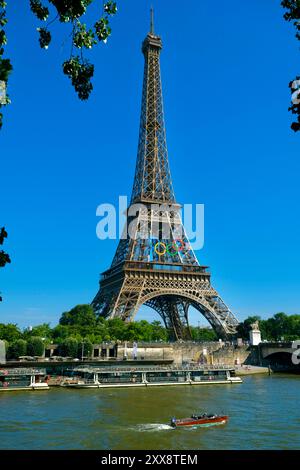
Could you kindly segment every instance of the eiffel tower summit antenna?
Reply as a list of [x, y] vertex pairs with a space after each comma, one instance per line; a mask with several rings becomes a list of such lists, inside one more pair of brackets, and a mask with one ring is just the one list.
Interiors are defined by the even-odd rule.
[[[169, 165], [164, 117], [160, 67], [161, 38], [154, 33], [154, 15], [151, 7], [150, 31], [142, 43], [142, 50], [144, 57], [144, 73], [139, 135], [136, 166], [130, 205], [127, 212], [127, 221], [125, 233], [120, 240], [110, 268], [101, 275], [99, 291], [92, 302], [93, 308], [98, 315], [107, 318], [120, 318], [125, 321], [133, 320], [140, 306], [144, 304], [153, 308], [161, 317], [171, 337], [176, 340], [191, 338], [188, 315], [190, 305], [198, 310], [207, 320], [220, 337], [226, 338], [235, 334], [238, 321], [211, 284], [207, 267], [201, 265], [191, 247], [181, 220], [180, 211], [181, 206], [176, 202]], [[131, 208], [136, 208], [133, 217]], [[130, 235], [127, 227], [131, 227]]]
[[151, 15], [150, 20], [150, 32], [153, 36], [154, 34], [154, 11], [153, 6], [151, 6], [150, 15]]

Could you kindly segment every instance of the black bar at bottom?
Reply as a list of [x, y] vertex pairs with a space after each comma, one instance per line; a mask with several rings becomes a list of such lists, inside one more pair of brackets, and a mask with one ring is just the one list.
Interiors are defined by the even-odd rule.
[[142, 451], [138, 450], [98, 451], [67, 451], [63, 450], [59, 451], [21, 451], [2, 450], [0, 453], [1, 468], [11, 468], [12, 464], [19, 464], [29, 466], [35, 465], [40, 466], [44, 464], [48, 467], [50, 465], [54, 465], [58, 468], [82, 465], [86, 468], [89, 464], [95, 466], [104, 468], [116, 465], [126, 468], [130, 468], [134, 469], [142, 465], [148, 466], [177, 465], [183, 465], [193, 467], [206, 465], [215, 469], [219, 464], [221, 468], [230, 465], [230, 468], [240, 468], [241, 465], [250, 464], [256, 467], [258, 465], [277, 465], [287, 468], [288, 464], [299, 463], [300, 459], [300, 451], [278, 451], [274, 450], [266, 451], [197, 451], [188, 450], [186, 451], [168, 450], [162, 451], [152, 450]]

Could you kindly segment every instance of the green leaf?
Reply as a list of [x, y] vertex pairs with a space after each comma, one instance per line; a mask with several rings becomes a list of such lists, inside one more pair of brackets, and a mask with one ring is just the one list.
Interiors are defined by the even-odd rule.
[[37, 28], [37, 30], [39, 33], [39, 39], [40, 47], [44, 49], [48, 49], [48, 47], [51, 41], [51, 34], [47, 29], [43, 28]]
[[77, 48], [81, 48], [84, 47], [89, 49], [93, 47], [93, 45], [97, 44], [94, 34], [92, 30], [86, 31], [86, 25], [78, 22], [77, 29], [73, 39], [73, 43]]
[[43, 21], [47, 20], [47, 19], [49, 15], [49, 10], [48, 8], [43, 6], [40, 0], [30, 0], [30, 6], [31, 10], [35, 15], [38, 19]]
[[6, 83], [7, 83], [9, 75], [13, 69], [11, 63], [9, 59], [2, 59], [0, 56], [0, 80], [5, 82]]
[[56, 8], [62, 22], [67, 22], [78, 18], [85, 14], [88, 6], [93, 0], [49, 0]]
[[79, 99], [83, 100], [87, 100], [93, 88], [91, 81], [90, 81], [94, 73], [94, 65], [86, 61], [82, 62], [78, 55], [68, 60], [63, 63], [63, 71], [71, 80], [73, 86], [78, 95]]
[[0, 30], [0, 46], [8, 44], [7, 43], [7, 38], [4, 30]]
[[112, 0], [110, 0], [104, 4], [104, 11], [109, 15], [115, 15], [117, 12], [117, 3]]
[[104, 17], [103, 17], [98, 21], [94, 24], [95, 31], [99, 41], [107, 42], [106, 41], [109, 36], [110, 36], [111, 32], [111, 28], [110, 28], [108, 19]]

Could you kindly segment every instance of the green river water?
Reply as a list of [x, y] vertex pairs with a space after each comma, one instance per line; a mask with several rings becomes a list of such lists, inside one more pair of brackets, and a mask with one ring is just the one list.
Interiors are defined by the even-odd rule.
[[[56, 388], [46, 391], [4, 392], [0, 394], [0, 449], [134, 449], [174, 449], [178, 450], [193, 449], [300, 449], [300, 408], [299, 404], [300, 376], [275, 374], [271, 376], [259, 375], [244, 377], [244, 384], [193, 386], [167, 386], [147, 388], [99, 389], [72, 390]], [[203, 411], [228, 414], [230, 418], [226, 425], [203, 428], [172, 429], [168, 424], [172, 416], [187, 417], [198, 411]]]

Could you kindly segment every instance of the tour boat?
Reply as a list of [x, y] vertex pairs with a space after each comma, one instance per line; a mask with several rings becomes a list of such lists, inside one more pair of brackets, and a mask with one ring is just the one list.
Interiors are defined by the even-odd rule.
[[175, 428], [178, 427], [197, 426], [208, 427], [208, 426], [224, 424], [228, 421], [228, 416], [224, 415], [220, 415], [208, 414], [205, 413], [201, 415], [193, 415], [189, 418], [178, 419], [174, 418], [171, 419], [171, 426]]
[[34, 368], [35, 367], [27, 368], [21, 367], [19, 368], [14, 368], [0, 369], [0, 392], [5, 391], [33, 390], [45, 390], [49, 389], [48, 382], [48, 377], [46, 373], [46, 369]]
[[234, 384], [243, 383], [241, 379], [235, 376], [235, 371], [233, 367], [216, 365], [190, 365], [189, 367], [159, 366], [143, 366], [137, 365], [137, 367], [119, 366], [102, 366], [95, 367], [86, 365], [64, 370], [64, 379], [61, 383], [61, 386], [72, 388], [100, 388], [113, 387], [146, 387], [159, 386], [192, 385]]

